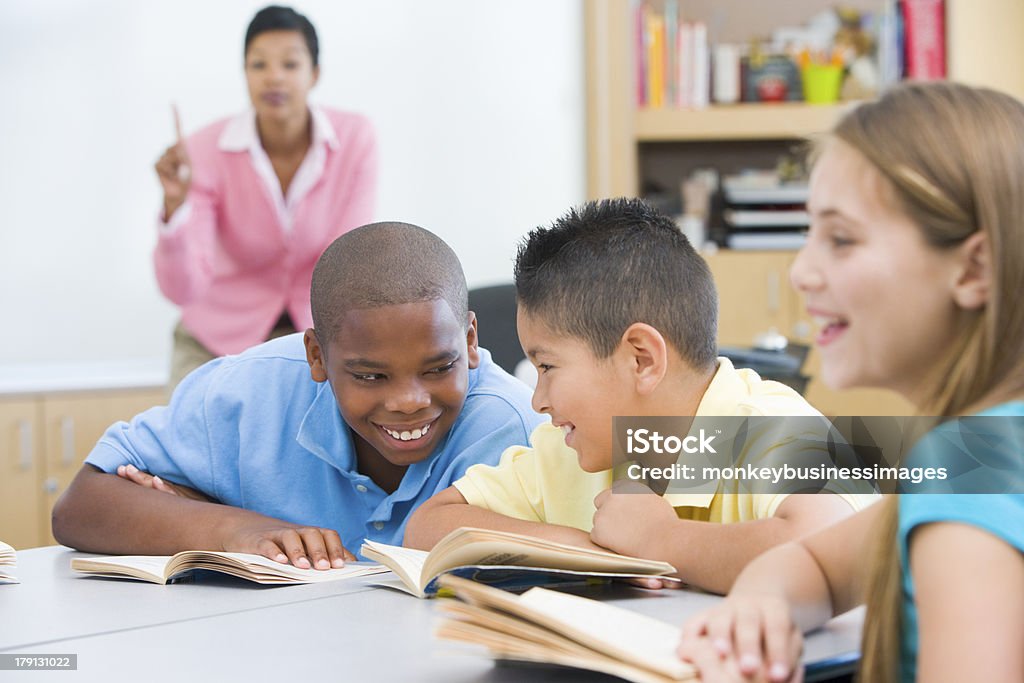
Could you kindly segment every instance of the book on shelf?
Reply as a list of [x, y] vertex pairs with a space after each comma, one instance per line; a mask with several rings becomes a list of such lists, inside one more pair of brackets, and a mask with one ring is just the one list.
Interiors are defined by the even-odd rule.
[[11, 583], [19, 583], [13, 571], [16, 566], [16, 554], [14, 548], [5, 542], [0, 541], [0, 584]]
[[450, 532], [429, 552], [368, 541], [362, 546], [361, 555], [389, 567], [402, 582], [385, 584], [422, 598], [437, 595], [440, 576], [451, 574], [511, 590], [532, 586], [593, 579], [666, 577], [676, 571], [670, 564], [569, 545], [509, 532], [463, 527]]
[[189, 572], [199, 569], [222, 573], [264, 585], [286, 585], [328, 582], [387, 572], [387, 568], [374, 564], [348, 562], [344, 567], [325, 570], [304, 569], [288, 564], [283, 564], [262, 556], [244, 553], [193, 550], [180, 552], [172, 556], [108, 556], [73, 558], [70, 565], [73, 570], [91, 575], [115, 578], [137, 579], [164, 585], [178, 579]]
[[435, 633], [440, 639], [486, 647], [494, 659], [569, 666], [608, 674], [639, 683], [693, 680], [697, 677], [695, 669], [675, 656], [681, 632], [677, 626], [612, 605], [570, 594], [535, 587], [521, 595], [515, 595], [457, 577], [443, 576], [440, 583], [461, 601], [444, 601], [438, 606], [444, 616]]
[[944, 0], [902, 0], [901, 6], [903, 17], [905, 64], [906, 78], [916, 80], [931, 80], [942, 79], [946, 77], [945, 14]]
[[723, 212], [723, 217], [730, 226], [736, 228], [785, 227], [807, 227], [810, 223], [810, 217], [807, 211], [801, 208], [784, 207], [776, 209], [728, 209]]
[[786, 205], [805, 205], [809, 195], [809, 185], [805, 182], [780, 182], [774, 172], [752, 173], [728, 176], [723, 179], [722, 186], [724, 198], [729, 204], [744, 205], [769, 204]]
[[763, 231], [731, 232], [726, 235], [725, 246], [730, 249], [754, 251], [780, 251], [799, 250], [806, 244], [807, 236], [806, 232], [800, 231], [779, 231], [765, 230]]
[[633, 12], [634, 31], [633, 48], [636, 88], [636, 103], [639, 108], [681, 107], [697, 109], [707, 107], [710, 99], [710, 47], [707, 24], [700, 21], [688, 21], [681, 16], [679, 0], [665, 0], [660, 5], [646, 2], [637, 3]]

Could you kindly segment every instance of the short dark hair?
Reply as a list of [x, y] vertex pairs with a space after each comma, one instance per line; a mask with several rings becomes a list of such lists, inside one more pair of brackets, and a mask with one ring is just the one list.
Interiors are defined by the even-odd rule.
[[281, 30], [292, 30], [299, 31], [303, 36], [310, 54], [313, 67], [318, 67], [318, 54], [319, 50], [317, 33], [313, 25], [306, 16], [289, 7], [272, 5], [259, 10], [248, 25], [245, 37], [243, 55], [247, 53], [251, 43], [258, 35], [265, 32]]
[[460, 261], [451, 248], [433, 233], [414, 225], [397, 222], [384, 222], [363, 226], [340, 236], [324, 251], [314, 268], [311, 286], [311, 309], [317, 339], [324, 348], [339, 334], [343, 314], [348, 311], [424, 301], [445, 300], [460, 324], [468, 325], [468, 298], [466, 281]]
[[672, 220], [641, 200], [620, 198], [589, 202], [571, 210], [548, 227], [533, 229], [519, 246], [514, 269], [518, 304], [554, 332], [583, 340], [600, 359], [610, 357], [628, 326], [639, 321], [654, 326], [689, 364], [702, 369], [712, 365], [717, 355], [717, 295], [709, 268]]

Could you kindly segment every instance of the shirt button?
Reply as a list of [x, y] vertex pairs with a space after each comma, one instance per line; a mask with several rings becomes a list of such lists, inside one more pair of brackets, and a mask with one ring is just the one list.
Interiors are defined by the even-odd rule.
[[379, 531], [383, 529], [385, 525], [383, 522], [379, 521], [373, 523], [373, 525], [375, 529]]
[[358, 492], [364, 493], [368, 490], [366, 486], [361, 484], [359, 484], [355, 487]]

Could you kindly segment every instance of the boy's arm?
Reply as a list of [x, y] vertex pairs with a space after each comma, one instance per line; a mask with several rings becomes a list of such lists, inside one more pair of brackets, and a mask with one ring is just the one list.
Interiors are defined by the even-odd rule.
[[53, 535], [61, 543], [83, 551], [114, 554], [138, 554], [169, 555], [180, 551], [199, 549], [253, 553], [303, 568], [326, 569], [355, 558], [343, 548], [336, 531], [292, 524], [243, 509], [195, 500], [139, 485], [85, 464], [54, 507], [52, 521]]
[[671, 505], [663, 498], [652, 493], [617, 493], [610, 489], [601, 493], [594, 502], [597, 506], [591, 538], [596, 543], [623, 554], [665, 561], [677, 567], [677, 576], [689, 584], [717, 593], [726, 593], [745, 566], [764, 551], [831, 525], [853, 513], [851, 506], [839, 496], [815, 494], [789, 496], [780, 504], [773, 518], [728, 524], [721, 524], [678, 519]]
[[413, 514], [407, 524], [403, 544], [408, 547], [429, 550], [448, 533], [460, 527], [473, 527], [512, 532], [577, 546], [606, 550], [595, 545], [586, 532], [576, 528], [514, 518], [480, 507], [470, 505], [460, 491], [453, 485], [424, 502]]

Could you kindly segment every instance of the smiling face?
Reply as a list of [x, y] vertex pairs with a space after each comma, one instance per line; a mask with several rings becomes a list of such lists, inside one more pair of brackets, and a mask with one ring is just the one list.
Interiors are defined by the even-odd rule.
[[791, 269], [793, 285], [804, 295], [808, 312], [821, 326], [815, 341], [820, 349], [824, 379], [830, 387], [878, 386], [894, 389], [916, 401], [930, 371], [941, 361], [956, 335], [957, 306], [952, 295], [960, 272], [956, 249], [938, 249], [927, 244], [920, 229], [897, 208], [893, 187], [859, 152], [838, 140], [829, 141], [812, 174], [808, 208], [812, 218], [808, 240]]
[[444, 439], [460, 413], [468, 388], [468, 371], [479, 364], [475, 318], [471, 318], [468, 333], [444, 300], [437, 300], [346, 311], [342, 318], [339, 332], [323, 352], [311, 330], [306, 332], [307, 355], [314, 381], [329, 381], [343, 418], [353, 432], [361, 472], [383, 485], [379, 478], [427, 458]]
[[296, 30], [275, 30], [261, 33], [252, 40], [245, 54], [245, 72], [250, 98], [259, 119], [266, 121], [283, 121], [305, 116], [309, 92], [317, 82], [319, 71], [312, 63], [312, 58], [302, 33]]
[[517, 318], [518, 334], [525, 353], [537, 369], [538, 377], [532, 400], [534, 411], [551, 416], [552, 424], [564, 431], [566, 444], [577, 452], [581, 468], [589, 472], [601, 471], [612, 467], [612, 417], [635, 414], [628, 406], [629, 386], [612, 360], [598, 358], [586, 343], [573, 337], [552, 332], [543, 322], [520, 307]]

